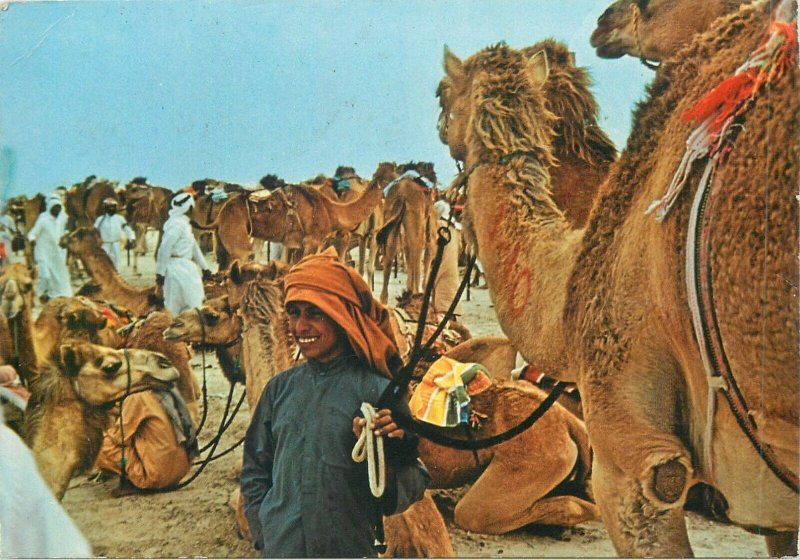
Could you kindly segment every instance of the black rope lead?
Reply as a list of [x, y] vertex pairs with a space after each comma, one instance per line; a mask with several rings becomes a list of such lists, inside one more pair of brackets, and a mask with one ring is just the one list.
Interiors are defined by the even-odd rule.
[[201, 350], [202, 366], [203, 382], [202, 386], [203, 408], [201, 419], [195, 432], [195, 437], [199, 437], [201, 431], [205, 424], [208, 413], [208, 399], [207, 386], [206, 363], [205, 355], [206, 335], [205, 327], [200, 309], [196, 308], [195, 310], [198, 316], [201, 332]]

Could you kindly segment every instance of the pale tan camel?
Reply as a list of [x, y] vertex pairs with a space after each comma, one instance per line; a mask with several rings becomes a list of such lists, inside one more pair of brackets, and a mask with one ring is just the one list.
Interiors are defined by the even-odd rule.
[[156, 286], [144, 289], [132, 287], [119, 275], [107, 253], [103, 250], [99, 234], [94, 227], [81, 227], [62, 237], [61, 246], [73, 252], [82, 262], [93, 283], [100, 289], [96, 292], [92, 292], [91, 296], [112, 302], [125, 308], [137, 316], [142, 316], [163, 307], [163, 301], [157, 293]]
[[707, 0], [700, 2], [693, 0], [651, 0], [644, 2], [637, 0], [618, 0], [609, 6], [598, 19], [597, 26], [592, 34], [590, 41], [600, 58], [617, 58], [627, 55], [655, 62], [659, 62], [674, 55], [680, 48], [689, 43], [695, 34], [705, 31], [718, 17], [736, 10], [744, 3], [749, 3], [750, 0]]
[[[380, 296], [381, 303], [388, 303], [388, 284], [393, 262], [398, 251], [401, 231], [402, 229], [403, 249], [407, 276], [406, 289], [413, 294], [420, 293], [435, 250], [436, 216], [434, 211], [432, 194], [425, 185], [410, 177], [404, 177], [394, 184], [386, 194], [384, 205], [384, 223], [376, 237], [383, 253], [382, 262], [384, 281]], [[437, 180], [431, 163], [409, 163], [396, 167], [396, 175], [401, 175], [407, 171], [415, 171], [435, 185]]]
[[34, 330], [32, 314], [33, 310], [33, 283], [34, 279], [29, 268], [22, 264], [14, 263], [5, 267], [0, 278], [0, 309], [2, 316], [3, 342], [3, 353], [0, 358], [5, 363], [13, 365], [16, 369], [22, 382], [27, 385], [33, 377], [37, 374], [39, 353], [34, 338]]
[[110, 405], [130, 393], [157, 387], [167, 386], [178, 378], [178, 372], [164, 356], [147, 350], [127, 349], [127, 358], [123, 351], [82, 342], [74, 342], [61, 347], [59, 361], [46, 363], [33, 384], [24, 423], [25, 439], [33, 451], [40, 472], [58, 500], [62, 498], [72, 477], [91, 466], [99, 450], [103, 431], [108, 422]]
[[[311, 254], [317, 251], [327, 237], [340, 230], [351, 230], [368, 216], [382, 197], [382, 189], [391, 179], [390, 170], [379, 165], [367, 189], [355, 201], [345, 204], [334, 202], [313, 187], [292, 185], [273, 191], [268, 195], [262, 194], [260, 198], [249, 193], [235, 194], [228, 199], [213, 223], [205, 226], [196, 224], [200, 230], [215, 230], [229, 258], [245, 262], [253, 258], [251, 237], [283, 243], [286, 249], [302, 249], [303, 254]], [[220, 269], [225, 269], [233, 260], [224, 264], [220, 260]]]
[[[283, 289], [281, 279], [288, 267], [279, 262], [272, 262], [267, 265], [249, 263], [240, 267], [237, 262], [232, 266], [227, 303], [219, 300], [205, 304], [198, 312], [183, 312], [165, 333], [168, 338], [195, 341], [200, 340], [202, 319], [207, 343], [212, 339], [226, 345], [238, 338], [242, 339], [242, 364], [247, 380], [249, 407], [253, 409], [269, 378], [293, 365], [293, 343], [290, 338], [287, 319], [283, 307]], [[388, 548], [387, 556], [453, 556], [454, 552], [442, 518], [427, 492], [425, 498], [401, 514], [387, 517], [385, 525]], [[237, 489], [229, 502], [235, 510], [240, 533], [249, 540], [249, 530], [243, 514], [241, 497]]]
[[[551, 199], [548, 167], [555, 161], [550, 142], [557, 116], [549, 110], [543, 87], [549, 76], [545, 54], [528, 55], [502, 45], [485, 49], [464, 62], [446, 51], [440, 135], [468, 171], [466, 223], [477, 243], [500, 323], [527, 360], [562, 378], [576, 371], [594, 454], [593, 489], [616, 550], [623, 555], [691, 556], [682, 509], [689, 486], [700, 480], [724, 493], [730, 519], [740, 525], [769, 530], [768, 550], [796, 553], [788, 544], [798, 527], [798, 495], [771, 473], [739, 427], [726, 403], [709, 384], [694, 334], [684, 278], [686, 227], [694, 186], [703, 169], [693, 170], [690, 191], [681, 196], [663, 224], [644, 212], [667, 189], [683, 155], [692, 127], [681, 115], [742, 64], [759, 45], [769, 22], [768, 6], [743, 6], [736, 14], [721, 18], [682, 52], [681, 61], [663, 63], [647, 100], [639, 107], [626, 151], [614, 166], [585, 230], [574, 230]], [[768, 96], [758, 96], [743, 117], [745, 128], [716, 172], [713, 183], [725, 186], [714, 215], [713, 302], [729, 363], [743, 395], [759, 425], [758, 434], [795, 476], [798, 462], [798, 328], [797, 209], [792, 190], [798, 181], [797, 68], [793, 62], [787, 74], [773, 82]], [[709, 419], [709, 394], [719, 404]]]

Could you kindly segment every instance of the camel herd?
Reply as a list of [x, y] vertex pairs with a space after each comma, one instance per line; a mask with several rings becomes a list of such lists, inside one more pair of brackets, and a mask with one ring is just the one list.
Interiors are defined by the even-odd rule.
[[[765, 536], [770, 555], [796, 555], [798, 520], [798, 371], [800, 367], [797, 246], [798, 123], [796, 5], [790, 1], [617, 0], [600, 17], [590, 42], [601, 57], [634, 56], [657, 69], [646, 96], [636, 109], [628, 143], [620, 153], [600, 127], [588, 75], [565, 45], [549, 39], [518, 50], [501, 42], [462, 59], [445, 48], [437, 133], [463, 170], [448, 190], [449, 199], [462, 202], [465, 244], [480, 259], [498, 321], [507, 338], [471, 338], [444, 354], [457, 360], [484, 363], [496, 381], [471, 403], [484, 419], [479, 433], [450, 435], [460, 439], [497, 435], [520, 423], [548, 394], [525, 380], [510, 380], [517, 356], [559, 380], [578, 383], [581, 406], [555, 404], [534, 426], [504, 443], [479, 451], [454, 450], [422, 438], [419, 449], [436, 489], [471, 485], [455, 507], [455, 524], [476, 533], [499, 534], [533, 523], [570, 526], [601, 517], [619, 554], [633, 556], [691, 556], [683, 508], [697, 483], [715, 488], [727, 520]], [[155, 288], [134, 288], [117, 273], [91, 225], [105, 197], [119, 198], [142, 243], [148, 226], [160, 231], [172, 192], [138, 177], [123, 188], [92, 175], [67, 191], [65, 206], [72, 226], [60, 243], [90, 279], [75, 298], [53, 298], [34, 313], [35, 266], [10, 264], [0, 274], [0, 361], [14, 365], [30, 394], [22, 430], [46, 481], [60, 500], [73, 476], [91, 467], [114, 403], [135, 391], [176, 383], [195, 423], [200, 415], [199, 388], [189, 365], [190, 344], [213, 348], [228, 381], [245, 383], [250, 410], [271, 377], [299, 359], [283, 308], [283, 277], [291, 262], [331, 244], [345, 262], [352, 248], [359, 247], [357, 267], [372, 285], [376, 269], [384, 272], [380, 301], [387, 303], [389, 276], [399, 252], [406, 267], [408, 292], [421, 293], [435, 250], [436, 219], [429, 184], [437, 181], [430, 163], [382, 163], [368, 180], [346, 167], [297, 185], [264, 176], [259, 191], [205, 178], [187, 188], [197, 199], [192, 218], [198, 238], [211, 232], [219, 269], [201, 308], [170, 317]], [[447, 529], [429, 493], [404, 514], [386, 518], [388, 556], [453, 556]], [[701, 125], [733, 106], [733, 125], [720, 152], [700, 152], [697, 165], [686, 167], [687, 140], [699, 124], [685, 116], [709, 105], [720, 84], [742, 86], [741, 74], [751, 77], [746, 94], [724, 96]], [[10, 199], [7, 208], [23, 232], [42, 210], [43, 197]], [[283, 261], [257, 262], [264, 242], [283, 245]], [[659, 216], [652, 215], [653, 202], [671, 199]], [[685, 192], [674, 176], [686, 166]], [[238, 515], [240, 533], [247, 534], [246, 522]], [[231, 497], [240, 514], [240, 497]]]

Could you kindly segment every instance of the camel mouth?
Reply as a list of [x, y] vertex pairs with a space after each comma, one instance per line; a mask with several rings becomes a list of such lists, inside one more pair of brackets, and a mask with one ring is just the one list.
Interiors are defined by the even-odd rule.
[[163, 339], [166, 341], [183, 341], [187, 336], [187, 334], [183, 332], [177, 331], [177, 327], [169, 326], [162, 334]]
[[11, 320], [17, 317], [21, 310], [20, 306], [12, 304], [2, 305], [2, 314], [7, 320]]
[[620, 58], [624, 55], [623, 46], [619, 40], [614, 38], [614, 29], [609, 30], [601, 27], [595, 29], [590, 38], [590, 44], [595, 50], [598, 57], [606, 59], [615, 59]]

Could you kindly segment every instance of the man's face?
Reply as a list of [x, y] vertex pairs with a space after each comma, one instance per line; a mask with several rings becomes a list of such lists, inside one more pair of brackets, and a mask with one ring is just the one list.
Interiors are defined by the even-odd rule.
[[50, 213], [53, 217], [57, 217], [60, 214], [61, 210], [61, 206], [59, 205], [55, 205], [50, 209]]
[[116, 214], [117, 210], [118, 209], [114, 206], [106, 206], [106, 214], [111, 215], [112, 215]]
[[346, 338], [343, 331], [326, 315], [317, 307], [310, 303], [298, 301], [287, 304], [286, 309], [289, 319], [290, 332], [294, 337], [305, 359], [313, 359], [320, 362], [326, 363], [341, 355], [347, 346]]

